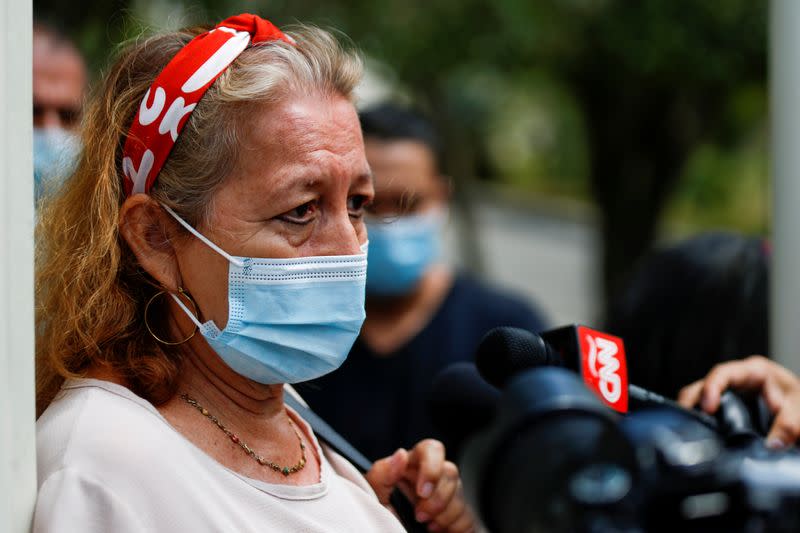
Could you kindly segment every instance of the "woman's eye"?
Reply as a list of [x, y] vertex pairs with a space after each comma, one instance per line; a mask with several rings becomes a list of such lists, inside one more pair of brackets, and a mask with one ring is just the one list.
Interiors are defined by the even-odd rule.
[[296, 224], [306, 224], [310, 222], [314, 219], [317, 209], [315, 202], [308, 202], [297, 207], [282, 214], [278, 218], [285, 221]]
[[364, 195], [355, 195], [348, 198], [348, 211], [352, 217], [359, 217], [363, 216], [365, 209], [369, 203], [369, 198]]

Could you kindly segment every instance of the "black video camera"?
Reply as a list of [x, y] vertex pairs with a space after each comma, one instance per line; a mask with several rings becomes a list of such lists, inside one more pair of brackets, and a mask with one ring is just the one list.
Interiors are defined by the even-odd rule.
[[[741, 420], [736, 409], [722, 409], [734, 416], [723, 414], [720, 425], [737, 429], [727, 435], [700, 422], [695, 416], [670, 407], [638, 411], [624, 416], [612, 411], [592, 394], [575, 374], [561, 368], [545, 367], [520, 372], [506, 383], [492, 424], [467, 443], [460, 462], [467, 497], [489, 530], [495, 533], [550, 532], [712, 532], [800, 532], [800, 454], [793, 450], [778, 452], [766, 449], [757, 433], [746, 428], [748, 420]], [[738, 401], [726, 393], [725, 403]]]

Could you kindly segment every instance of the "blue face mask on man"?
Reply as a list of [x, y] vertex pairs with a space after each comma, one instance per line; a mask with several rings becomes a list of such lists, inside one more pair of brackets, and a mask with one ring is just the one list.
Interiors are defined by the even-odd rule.
[[367, 263], [366, 244], [362, 246], [363, 255], [305, 257], [286, 259], [267, 259], [230, 256], [165, 206], [166, 210], [191, 233], [229, 261], [228, 288], [228, 322], [221, 332], [212, 320], [201, 324], [176, 295], [172, 297], [195, 323], [206, 340], [227, 365], [239, 374], [263, 384], [296, 383], [311, 380], [331, 372], [343, 363], [359, 333], [365, 317], [364, 303]]
[[441, 235], [447, 214], [442, 209], [425, 213], [398, 217], [396, 220], [380, 222], [367, 222], [370, 241], [370, 257], [367, 275], [367, 293], [380, 296], [395, 296], [409, 293], [419, 282], [423, 275], [440, 256], [441, 248]]
[[80, 151], [80, 142], [75, 134], [61, 128], [41, 128], [35, 127], [33, 131], [33, 155], [35, 188], [37, 199], [41, 194], [43, 189], [48, 182], [62, 180], [71, 172], [78, 156]]

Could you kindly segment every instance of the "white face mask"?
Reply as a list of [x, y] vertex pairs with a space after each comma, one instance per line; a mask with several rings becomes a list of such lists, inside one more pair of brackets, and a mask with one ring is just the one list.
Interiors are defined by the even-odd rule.
[[184, 221], [168, 207], [163, 207], [191, 233], [229, 261], [228, 288], [229, 318], [222, 332], [212, 320], [201, 324], [180, 299], [173, 295], [176, 302], [196, 324], [208, 343], [233, 370], [250, 379], [264, 384], [295, 383], [311, 380], [333, 371], [343, 363], [359, 333], [365, 317], [364, 303], [367, 260], [367, 244], [362, 246], [363, 255], [322, 256], [287, 259], [269, 259], [238, 257], [229, 255]]

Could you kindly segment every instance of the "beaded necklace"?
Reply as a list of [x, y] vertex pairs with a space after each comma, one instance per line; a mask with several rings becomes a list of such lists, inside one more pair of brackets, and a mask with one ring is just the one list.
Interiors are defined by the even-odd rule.
[[226, 427], [213, 415], [193, 398], [184, 393], [181, 398], [196, 409], [213, 423], [228, 436], [231, 441], [242, 448], [247, 454], [261, 465], [268, 467], [275, 471], [287, 476], [298, 472], [304, 468], [306, 464], [306, 459], [305, 446], [295, 425], [289, 417], [287, 419], [298, 440], [301, 451], [301, 457], [299, 461], [293, 465], [289, 466], [282, 466], [266, 459], [256, 452], [249, 446], [240, 440], [238, 436]]

